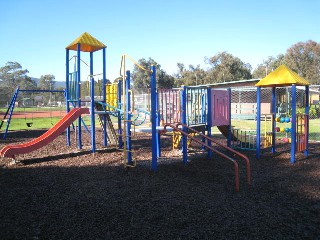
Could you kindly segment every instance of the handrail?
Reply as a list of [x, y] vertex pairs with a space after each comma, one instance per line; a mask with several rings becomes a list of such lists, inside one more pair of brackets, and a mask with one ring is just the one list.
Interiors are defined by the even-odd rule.
[[[132, 120], [131, 121], [134, 126], [139, 126], [143, 124], [146, 120], [146, 115], [150, 115], [150, 112], [148, 112], [142, 109], [138, 108], [134, 108], [138, 113], [136, 117]], [[98, 103], [104, 107], [104, 111], [106, 111], [105, 107], [107, 107], [111, 109], [115, 109], [113, 110], [118, 112], [118, 113], [123, 115], [124, 113], [125, 112], [121, 109], [113, 106], [107, 103], [102, 103], [104, 102], [97, 101], [97, 103]], [[140, 115], [140, 113], [144, 113], [145, 114], [144, 119], [143, 119], [138, 123], [135, 122], [139, 119]], [[111, 113], [110, 111], [111, 115], [118, 117], [117, 116], [117, 114]], [[133, 112], [129, 112], [130, 115], [133, 116]]]
[[[130, 56], [127, 54], [123, 54], [121, 58], [120, 74], [122, 77], [121, 71], [124, 66], [124, 69], [125, 69], [125, 58], [129, 58], [130, 61], [138, 67], [144, 71], [150, 73], [152, 73], [152, 71], [148, 69], [145, 68], [136, 61]], [[124, 70], [124, 74], [125, 74], [125, 70]]]
[[205, 135], [203, 133], [196, 130], [182, 123], [177, 123], [177, 126], [181, 125], [181, 126], [185, 127], [190, 130], [198, 134], [202, 137], [225, 149], [237, 155], [243, 159], [245, 161], [246, 167], [247, 181], [250, 186], [251, 184], [251, 172], [250, 161], [248, 157], [241, 153], [235, 150], [234, 149], [224, 145]]
[[187, 136], [188, 137], [192, 140], [198, 143], [214, 152], [224, 158], [232, 162], [234, 167], [235, 177], [235, 188], [238, 193], [239, 189], [239, 169], [237, 161], [236, 161], [228, 156], [215, 149], [214, 148], [199, 140], [198, 139], [191, 136], [187, 133], [180, 129], [178, 127], [179, 124], [175, 125], [169, 123], [164, 125], [164, 131], [166, 131], [166, 127], [170, 127], [174, 130], [179, 132], [183, 135]]

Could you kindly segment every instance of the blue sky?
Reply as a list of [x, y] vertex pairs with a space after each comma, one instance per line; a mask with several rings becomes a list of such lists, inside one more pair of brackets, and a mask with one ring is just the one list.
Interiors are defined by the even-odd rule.
[[[287, 49], [297, 42], [311, 40], [319, 42], [320, 36], [320, 19], [319, 15], [320, 1], [312, 0], [270, 1], [202, 0], [193, 1], [171, 0], [146, 1], [138, 0], [117, 0], [85, 1], [50, 0], [44, 1], [30, 0], [1, 1], [0, 27], [1, 31], [0, 42], [0, 66], [4, 66], [7, 61], [17, 61], [25, 68], [29, 70], [29, 76], [36, 77], [47, 74], [52, 74], [60, 81], [65, 81], [65, 47], [84, 32], [88, 32], [102, 42], [107, 45], [107, 79], [114, 80], [119, 74], [121, 55], [125, 53], [137, 60], [141, 58], [152, 58], [160, 64], [167, 73], [172, 74], [177, 71], [176, 63], [192, 64], [207, 68], [204, 62], [204, 57], [210, 57], [222, 51], [226, 51], [255, 67], [269, 56], [276, 56], [281, 53], [285, 53]], [[95, 63], [94, 73], [102, 73], [100, 52], [94, 55]], [[82, 59], [88, 62], [89, 53], [82, 53]], [[82, 80], [88, 77], [84, 65]]]

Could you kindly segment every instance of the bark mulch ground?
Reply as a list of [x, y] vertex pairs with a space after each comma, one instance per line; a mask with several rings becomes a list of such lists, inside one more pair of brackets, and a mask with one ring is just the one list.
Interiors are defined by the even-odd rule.
[[[122, 163], [123, 153], [115, 148], [102, 149], [98, 144], [99, 151], [94, 155], [90, 153], [90, 134], [84, 133], [83, 150], [76, 150], [74, 138], [72, 147], [66, 147], [64, 134], [60, 136], [51, 144], [35, 152], [18, 157], [18, 163], [12, 164], [10, 159], [0, 159], [0, 239], [320, 239], [320, 143], [310, 144], [310, 153], [308, 157], [297, 153], [297, 163], [290, 164], [289, 145], [278, 143], [276, 155], [264, 152], [261, 159], [257, 160], [253, 151], [241, 151], [251, 159], [252, 173], [252, 186], [248, 187], [245, 180], [244, 165], [241, 164], [240, 192], [235, 192], [232, 165], [228, 162], [215, 156], [211, 160], [195, 147], [190, 149], [188, 165], [182, 164], [180, 151], [171, 149], [171, 140], [169, 136], [162, 137], [162, 149], [164, 158], [160, 158], [158, 170], [154, 172], [150, 169], [151, 150], [150, 135], [140, 135], [132, 142], [136, 152], [137, 164], [136, 168], [124, 169]], [[11, 132], [7, 140], [0, 140], [0, 149], [8, 144], [21, 143], [41, 134], [41, 130], [31, 132]]]

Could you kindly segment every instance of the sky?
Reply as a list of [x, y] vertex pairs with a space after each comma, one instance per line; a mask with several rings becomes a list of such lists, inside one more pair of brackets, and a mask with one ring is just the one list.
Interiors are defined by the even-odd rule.
[[[204, 57], [211, 57], [220, 52], [225, 51], [251, 65], [253, 69], [269, 57], [285, 54], [287, 49], [297, 42], [304, 42], [309, 40], [320, 41], [320, 1], [316, 0], [270, 0], [266, 1], [260, 0], [218, 0], [163, 0], [153, 1], [131, 0], [80, 0], [76, 1], [60, 0], [12, 0], [1, 1], [0, 28], [0, 68], [10, 61], [21, 63], [23, 69], [28, 69], [30, 77], [40, 78], [41, 75], [51, 74], [55, 76], [56, 81], [65, 81], [65, 47], [83, 33], [87, 32], [107, 46], [106, 71], [107, 77], [111, 81], [119, 76], [120, 63], [122, 54], [128, 54], [135, 60], [152, 58], [169, 74], [177, 73], [177, 63], [183, 63], [187, 68], [191, 64], [206, 69], [210, 67], [204, 63]], [[94, 74], [102, 73], [102, 51], [94, 53]], [[88, 67], [83, 64], [82, 68], [82, 82], [88, 78]], [[89, 64], [89, 53], [82, 53], [81, 59]], [[77, 52], [71, 51], [70, 56], [74, 56]], [[132, 65], [128, 64], [127, 69], [132, 69]]]

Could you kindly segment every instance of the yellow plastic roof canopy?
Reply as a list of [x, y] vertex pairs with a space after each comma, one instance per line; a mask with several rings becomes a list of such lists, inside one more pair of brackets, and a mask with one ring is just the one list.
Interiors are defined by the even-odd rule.
[[303, 78], [286, 66], [284, 65], [280, 65], [277, 69], [268, 74], [265, 78], [261, 79], [255, 86], [264, 87], [275, 87], [286, 86], [290, 86], [293, 84], [301, 86], [311, 85], [310, 84], [307, 80]]
[[97, 51], [101, 49], [106, 48], [106, 45], [105, 45], [101, 42], [89, 34], [90, 33], [85, 32], [76, 39], [70, 44], [66, 47], [66, 49], [73, 50], [77, 51], [77, 45], [80, 44], [80, 51], [85, 52], [92, 52]]

